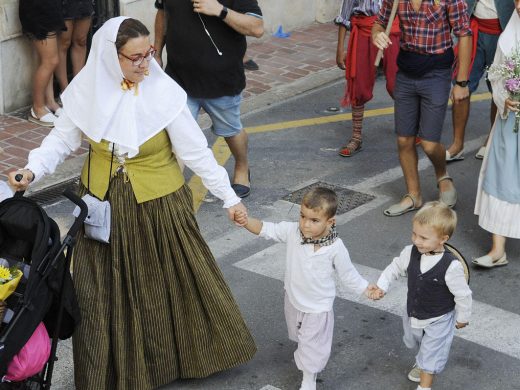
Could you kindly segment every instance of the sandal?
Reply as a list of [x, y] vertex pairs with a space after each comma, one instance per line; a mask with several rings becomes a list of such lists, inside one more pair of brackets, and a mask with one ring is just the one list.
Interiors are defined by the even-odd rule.
[[384, 215], [392, 217], [395, 216], [399, 216], [411, 211], [419, 209], [423, 204], [418, 204], [418, 200], [412, 195], [408, 193], [404, 195], [401, 201], [409, 197], [412, 202], [412, 206], [405, 206], [401, 204], [401, 202], [395, 204], [383, 211]]
[[348, 143], [348, 144], [340, 148], [339, 155], [343, 157], [350, 157], [362, 150], [362, 140], [360, 140], [352, 138]]
[[491, 256], [487, 255], [477, 258], [472, 260], [472, 263], [478, 266], [486, 268], [492, 268], [498, 266], [504, 266], [508, 264], [508, 259], [507, 261], [506, 253], [504, 253], [504, 255], [500, 258], [496, 260], [493, 260]]
[[[457, 192], [455, 188], [453, 187], [452, 189], [447, 191], [441, 192], [439, 194], [439, 201], [445, 204], [449, 207], [452, 208], [456, 205], [457, 199]], [[453, 180], [449, 175], [445, 175], [443, 176], [437, 180], [437, 187], [439, 187], [439, 183], [444, 180], [450, 180], [453, 184]]]
[[37, 117], [35, 113], [33, 108], [32, 107], [28, 116], [27, 120], [38, 125], [46, 127], [54, 127], [54, 122], [57, 118], [55, 115], [50, 112], [49, 112], [41, 117]]

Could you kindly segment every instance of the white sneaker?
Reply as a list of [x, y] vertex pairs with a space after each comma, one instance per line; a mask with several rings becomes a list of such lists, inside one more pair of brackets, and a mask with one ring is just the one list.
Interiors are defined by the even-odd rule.
[[411, 370], [408, 374], [408, 376], [407, 376], [409, 380], [416, 383], [420, 383], [420, 376], [421, 370], [415, 363], [413, 367]]
[[36, 115], [33, 109], [32, 107], [28, 116], [28, 121], [35, 123], [41, 126], [48, 127], [54, 127], [54, 121], [58, 119], [55, 115], [50, 112], [46, 114], [39, 118]]

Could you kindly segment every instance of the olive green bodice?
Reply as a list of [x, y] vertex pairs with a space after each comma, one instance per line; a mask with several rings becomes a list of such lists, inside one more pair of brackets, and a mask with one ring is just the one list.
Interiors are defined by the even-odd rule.
[[184, 178], [176, 159], [172, 151], [172, 147], [167, 132], [163, 130], [140, 146], [138, 155], [132, 158], [124, 158], [121, 163], [115, 154], [112, 165], [112, 170], [109, 175], [112, 152], [108, 142], [103, 140], [98, 143], [88, 139], [91, 146], [90, 161], [90, 182], [88, 178], [88, 172], [89, 158], [87, 158], [83, 167], [81, 178], [83, 185], [90, 188], [90, 193], [103, 201], [109, 186], [109, 179], [123, 166], [138, 203], [141, 203], [167, 195], [179, 189], [184, 183]]

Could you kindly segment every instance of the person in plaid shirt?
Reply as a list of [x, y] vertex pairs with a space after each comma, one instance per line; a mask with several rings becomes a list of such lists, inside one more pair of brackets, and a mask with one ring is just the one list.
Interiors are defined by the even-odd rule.
[[[394, 94], [395, 102], [395, 119], [399, 156], [408, 192], [401, 200], [384, 211], [386, 216], [397, 216], [421, 207], [422, 201], [417, 164], [418, 158], [415, 146], [415, 137], [419, 136], [422, 140], [421, 145], [434, 167], [440, 193], [439, 200], [452, 208], [457, 202], [457, 194], [452, 179], [446, 172], [445, 148], [440, 141], [447, 105], [451, 90], [451, 99], [456, 102], [470, 98], [467, 83], [471, 51], [471, 33], [465, 0], [399, 0], [397, 14], [400, 21], [401, 33], [400, 50], [397, 61], [399, 70], [397, 76]], [[385, 50], [392, 42], [385, 32], [385, 28], [389, 21], [393, 0], [384, 0], [372, 31], [372, 40], [379, 49]], [[458, 60], [459, 66], [456, 84], [451, 88], [451, 76], [454, 59], [453, 43], [451, 33], [459, 38]]]

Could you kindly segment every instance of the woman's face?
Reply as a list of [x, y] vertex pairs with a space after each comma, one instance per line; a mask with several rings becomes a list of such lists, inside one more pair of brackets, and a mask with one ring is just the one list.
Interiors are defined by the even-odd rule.
[[[149, 36], [141, 36], [136, 38], [130, 38], [125, 45], [120, 48], [118, 55], [121, 68], [125, 79], [137, 83], [141, 82], [144, 78], [149, 66], [150, 56], [148, 55], [152, 52], [153, 48], [150, 43]], [[135, 65], [134, 61], [140, 62], [138, 60], [143, 60], [139, 65]]]

